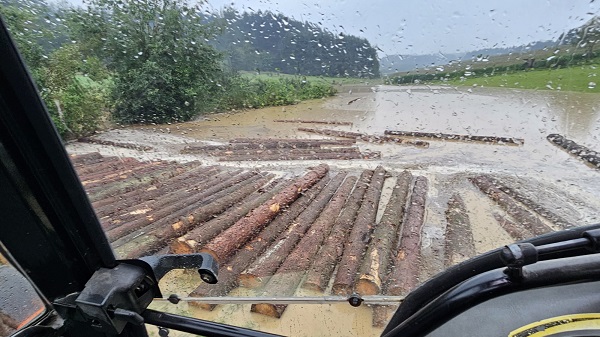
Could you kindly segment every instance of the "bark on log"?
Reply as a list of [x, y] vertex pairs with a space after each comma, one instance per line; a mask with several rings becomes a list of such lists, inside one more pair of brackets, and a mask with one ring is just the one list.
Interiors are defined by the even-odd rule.
[[332, 153], [298, 154], [273, 154], [251, 155], [239, 155], [235, 156], [219, 157], [217, 161], [271, 161], [294, 160], [341, 160], [364, 159], [377, 159], [381, 158], [381, 152], [362, 152], [358, 153], [330, 152]]
[[240, 275], [240, 285], [249, 288], [256, 288], [264, 285], [282, 263], [285, 258], [293, 249], [330, 200], [335, 192], [343, 182], [344, 175], [338, 174], [321, 192], [310, 206], [303, 211], [269, 248], [265, 253], [260, 256], [251, 268], [249, 268]]
[[69, 156], [71, 161], [72, 162], [74, 166], [76, 166], [94, 163], [99, 161], [104, 158], [100, 153], [96, 152], [91, 152], [93, 153], [81, 154], [74, 154]]
[[87, 137], [78, 138], [78, 142], [96, 144], [111, 146], [132, 149], [140, 151], [148, 151], [153, 150], [153, 147], [136, 144], [132, 143], [118, 142], [103, 140]]
[[284, 123], [293, 123], [314, 124], [318, 124], [339, 125], [345, 125], [352, 126], [353, 124], [352, 122], [336, 121], [311, 120], [288, 119], [277, 119], [273, 121], [275, 122]]
[[82, 181], [82, 184], [88, 193], [93, 193], [94, 190], [113, 187], [116, 184], [122, 184], [126, 180], [148, 174], [149, 172], [153, 172], [164, 169], [170, 165], [168, 162], [156, 161], [158, 162], [149, 162], [129, 169], [116, 171], [98, 179]]
[[383, 133], [387, 134], [385, 135], [416, 137], [435, 139], [440, 140], [474, 141], [487, 143], [494, 144], [503, 144], [524, 145], [524, 139], [511, 137], [487, 136], [465, 135], [453, 134], [420, 132], [398, 131], [387, 130]]
[[398, 306], [386, 305], [372, 305], [372, 326], [378, 328], [383, 328], [387, 325], [390, 320], [392, 315], [396, 310]]
[[569, 153], [574, 156], [586, 162], [595, 168], [600, 169], [600, 156], [599, 152], [593, 150], [581, 145], [558, 134], [551, 134], [547, 136], [548, 140], [554, 144], [564, 149]]
[[463, 261], [467, 260], [475, 255], [475, 249], [469, 216], [468, 216], [466, 207], [463, 200], [458, 194], [454, 194], [448, 201], [448, 207], [445, 213], [447, 221], [445, 240], [445, 264], [446, 268]]
[[[199, 193], [194, 193], [194, 190], [177, 193], [156, 203], [152, 204], [153, 208], [141, 217], [134, 211], [116, 219], [121, 222], [114, 222], [106, 227], [108, 230], [106, 234], [111, 242], [137, 229], [148, 225], [170, 215], [177, 214], [180, 216], [187, 214], [192, 210], [206, 203], [209, 198], [214, 198], [217, 192], [227, 189], [256, 175], [256, 172], [244, 172], [233, 176], [209, 188], [203, 190]], [[131, 216], [135, 216], [135, 220], [129, 222]], [[145, 207], [142, 211], [149, 209]]]
[[417, 146], [422, 147], [429, 147], [429, 143], [424, 141], [416, 140], [411, 140], [403, 139], [395, 137], [383, 136], [372, 135], [360, 133], [343, 131], [324, 129], [302, 128], [298, 128], [299, 131], [331, 136], [354, 139], [372, 143], [379, 143], [390, 142], [400, 144], [404, 144]]
[[383, 283], [387, 276], [391, 253], [396, 243], [397, 233], [405, 213], [405, 209], [412, 180], [412, 176], [408, 171], [404, 171], [398, 178], [389, 201], [379, 224], [377, 225], [366, 253], [360, 271], [360, 275], [355, 287], [355, 291], [361, 295], [373, 295], [380, 294], [383, 287]]
[[484, 176], [479, 176], [475, 178], [469, 178], [470, 181], [493, 200], [501, 207], [512, 217], [532, 232], [535, 236], [554, 231], [549, 226], [544, 223], [535, 215], [521, 206], [505, 193], [492, 184], [492, 182]]
[[520, 241], [525, 239], [534, 237], [534, 234], [523, 226], [513, 222], [509, 220], [505, 217], [497, 213], [492, 214], [496, 220], [501, 227], [516, 241]]
[[[181, 189], [184, 186], [189, 186], [191, 182], [201, 181], [210, 177], [220, 171], [215, 167], [198, 167], [185, 172], [178, 171], [174, 176], [163, 180], [159, 179], [153, 184], [147, 188], [141, 188], [119, 195], [114, 195], [108, 194], [102, 197], [97, 197], [97, 194], [89, 197], [95, 199], [92, 203], [95, 209], [109, 208], [106, 211], [112, 214], [145, 201], [150, 200], [158, 196], [165, 195]], [[109, 211], [110, 208], [114, 211]]]
[[230, 144], [243, 143], [248, 143], [246, 144], [256, 143], [260, 144], [275, 143], [289, 144], [298, 145], [302, 144], [335, 145], [350, 145], [356, 143], [356, 139], [347, 139], [343, 140], [335, 139], [305, 139], [283, 138], [269, 138], [265, 139], [259, 138], [237, 138], [230, 140]]
[[353, 227], [349, 235], [348, 240], [345, 245], [344, 250], [332, 288], [332, 293], [340, 295], [347, 295], [351, 294], [363, 257], [366, 247], [370, 240], [371, 232], [375, 225], [376, 217], [383, 184], [386, 177], [386, 171], [379, 165], [375, 171], [369, 187], [366, 192]]
[[224, 230], [235, 223], [255, 208], [272, 198], [275, 194], [280, 192], [284, 187], [292, 183], [288, 181], [278, 182], [277, 185], [265, 191], [258, 191], [252, 194], [243, 200], [242, 204], [235, 207], [230, 208], [226, 213], [199, 226], [170, 243], [170, 252], [174, 254], [190, 254], [195, 253], [205, 244]]
[[222, 213], [233, 205], [239, 202], [252, 193], [263, 186], [273, 178], [271, 174], [254, 182], [247, 184], [233, 192], [206, 205], [204, 205], [194, 210], [188, 215], [175, 222], [165, 223], [159, 223], [156, 230], [142, 240], [144, 242], [133, 242], [129, 244], [129, 248], [126, 247], [121, 250], [128, 251], [126, 258], [135, 258], [152, 253], [168, 245], [168, 241], [184, 234], [192, 228]]
[[571, 228], [575, 226], [569, 223], [569, 222], [560, 216], [534, 201], [520, 193], [518, 191], [507, 186], [498, 180], [492, 177], [486, 176], [492, 183], [495, 186], [499, 189], [524, 205], [528, 208], [544, 218], [557, 225], [564, 229]]
[[388, 278], [386, 290], [389, 295], [397, 296], [406, 294], [416, 287], [418, 281], [421, 235], [424, 219], [428, 182], [425, 177], [418, 176], [415, 181], [410, 200], [408, 206], [404, 223], [398, 239], [397, 247], [399, 247], [394, 257], [393, 266]]
[[247, 150], [243, 149], [220, 151], [207, 152], [211, 156], [243, 156], [252, 155], [256, 157], [271, 155], [278, 155], [282, 156], [291, 155], [304, 155], [336, 153], [358, 153], [361, 151], [356, 147], [339, 147], [335, 148], [316, 148], [294, 149], [255, 149]]
[[272, 200], [262, 205], [254, 210], [246, 217], [242, 219], [219, 235], [204, 247], [202, 251], [209, 253], [215, 257], [218, 261], [225, 261], [232, 256], [234, 252], [262, 230], [264, 226], [276, 216], [282, 208], [287, 206], [299, 197], [301, 193], [312, 186], [325, 176], [330, 169], [327, 165], [323, 164], [316, 167], [283, 191], [274, 196]]
[[[340, 213], [357, 180], [357, 177], [348, 177], [336, 192], [329, 203], [297, 245], [292, 252], [285, 260], [277, 271], [277, 275], [271, 278], [265, 288], [264, 296], [292, 296], [300, 283], [305, 272], [310, 266], [311, 262], [317, 253], [325, 238], [330, 232], [335, 220]], [[268, 303], [252, 304], [251, 310], [260, 314], [271, 315], [277, 313], [272, 317], [280, 318], [288, 305], [276, 305]]]
[[81, 180], [87, 178], [87, 176], [103, 172], [113, 171], [116, 168], [121, 168], [127, 165], [133, 165], [141, 163], [135, 159], [131, 158], [121, 158], [114, 156], [109, 157], [104, 157], [95, 162], [84, 165], [76, 166], [76, 171]]
[[[223, 296], [227, 294], [234, 288], [238, 287], [238, 275], [245, 269], [263, 253], [270, 245], [290, 224], [316, 198], [329, 181], [329, 178], [323, 178], [316, 184], [303, 194], [301, 197], [291, 204], [289, 208], [281, 213], [256, 237], [249, 242], [244, 248], [239, 250], [233, 258], [220, 268], [219, 277], [219, 281], [216, 285], [211, 285], [204, 283], [199, 285], [190, 295], [192, 297]], [[195, 306], [200, 307], [206, 310], [213, 310], [217, 305], [197, 302], [190, 302], [189, 304]]]
[[339, 217], [337, 218], [331, 233], [326, 239], [321, 250], [309, 270], [303, 284], [303, 288], [323, 292], [328, 284], [332, 274], [343, 252], [344, 246], [348, 235], [352, 229], [356, 215], [361, 205], [363, 198], [373, 174], [373, 170], [365, 170], [362, 173], [355, 187], [347, 201]]
[[164, 179], [169, 177], [179, 170], [183, 170], [183, 166], [175, 163], [165, 163], [164, 164], [155, 166], [150, 166], [133, 173], [122, 176], [112, 179], [112, 181], [105, 181], [92, 188], [89, 184], [85, 189], [88, 195], [92, 195], [103, 194], [107, 195], [112, 194], [122, 194], [132, 190], [141, 185], [148, 184], [159, 179]]

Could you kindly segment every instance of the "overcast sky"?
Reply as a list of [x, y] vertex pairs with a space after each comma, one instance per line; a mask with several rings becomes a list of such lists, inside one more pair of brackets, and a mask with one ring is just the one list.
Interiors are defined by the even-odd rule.
[[227, 5], [242, 10], [272, 10], [302, 20], [320, 23], [328, 29], [364, 37], [381, 49], [380, 55], [403, 54], [448, 53], [470, 51], [485, 48], [506, 47], [526, 44], [530, 42], [557, 38], [561, 33], [571, 28], [579, 26], [598, 13], [598, 1], [561, 0], [551, 1], [529, 0], [513, 0], [493, 1], [479, 0], [405, 1], [383, 0], [344, 0], [340, 1], [322, 0], [208, 0], [207, 7], [217, 9]]

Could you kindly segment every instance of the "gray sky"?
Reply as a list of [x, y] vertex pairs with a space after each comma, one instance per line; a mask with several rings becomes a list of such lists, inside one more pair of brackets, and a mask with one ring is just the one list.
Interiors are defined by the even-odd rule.
[[279, 12], [297, 19], [319, 23], [331, 30], [364, 37], [383, 50], [380, 55], [402, 54], [453, 53], [489, 48], [523, 45], [535, 41], [554, 39], [568, 29], [579, 26], [598, 13], [600, 1], [560, 0], [552, 1], [530, 0], [514, 0], [492, 1], [481, 0], [405, 1], [381, 0], [343, 0], [339, 1], [323, 0], [208, 0], [207, 7], [217, 9], [227, 5], [242, 10], [269, 10]]

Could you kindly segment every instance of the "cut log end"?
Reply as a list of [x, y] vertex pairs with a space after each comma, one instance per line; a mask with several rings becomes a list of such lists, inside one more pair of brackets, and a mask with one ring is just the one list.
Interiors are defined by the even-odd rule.
[[356, 292], [361, 295], [374, 295], [379, 294], [381, 290], [379, 286], [377, 285], [372, 276], [368, 275], [361, 275], [360, 279], [356, 282], [356, 286], [355, 287]]
[[352, 288], [350, 285], [344, 284], [334, 284], [332, 288], [332, 293], [336, 295], [350, 295], [352, 292]]
[[253, 312], [264, 315], [276, 318], [281, 318], [281, 316], [284, 310], [285, 310], [285, 306], [281, 306], [267, 303], [260, 303], [256, 304], [252, 304], [251, 308], [251, 312]]
[[170, 253], [175, 254], [190, 254], [195, 253], [195, 251], [196, 241], [192, 240], [186, 240], [185, 238], [181, 237], [176, 240], [172, 241], [169, 247]]

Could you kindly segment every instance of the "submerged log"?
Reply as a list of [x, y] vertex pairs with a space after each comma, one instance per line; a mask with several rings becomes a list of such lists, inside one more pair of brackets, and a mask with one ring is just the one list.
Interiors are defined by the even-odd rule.
[[100, 153], [96, 152], [91, 152], [93, 153], [81, 154], [75, 154], [69, 155], [70, 159], [74, 166], [80, 166], [88, 164], [96, 163], [104, 158]]
[[225, 261], [232, 256], [235, 251], [247, 242], [253, 237], [270, 221], [278, 214], [281, 209], [287, 206], [299, 197], [301, 193], [311, 187], [326, 175], [329, 170], [328, 165], [322, 164], [313, 169], [283, 191], [274, 196], [273, 199], [265, 203], [254, 210], [246, 217], [242, 219], [215, 238], [202, 249], [203, 252], [209, 253], [215, 257], [218, 261]]
[[510, 188], [498, 180], [492, 177], [486, 176], [492, 183], [496, 187], [514, 199], [518, 201], [534, 212], [560, 227], [566, 229], [575, 227], [566, 220], [560, 216], [534, 201], [520, 193], [515, 189]]
[[240, 187], [234, 186], [235, 191], [231, 191], [224, 196], [210, 203], [195, 209], [190, 213], [189, 211], [177, 221], [170, 220], [160, 221], [154, 224], [155, 230], [146, 235], [137, 242], [134, 240], [117, 249], [126, 252], [126, 258], [135, 258], [146, 255], [162, 248], [168, 245], [168, 241], [184, 234], [192, 228], [222, 213], [233, 205], [239, 202], [252, 193], [263, 186], [272, 179], [272, 175], [268, 175], [255, 181], [251, 181]]
[[[211, 285], [202, 282], [190, 295], [191, 297], [224, 296], [230, 291], [238, 286], [238, 275], [245, 269], [263, 253], [271, 244], [288, 226], [317, 196], [330, 180], [323, 178], [295, 201], [291, 204], [289, 208], [281, 213], [253, 239], [245, 246], [241, 249], [237, 251], [234, 257], [220, 268], [219, 277], [219, 283]], [[200, 307], [206, 310], [213, 310], [216, 305], [198, 302], [190, 302], [189, 304], [195, 306]]]
[[345, 172], [337, 175], [331, 181], [321, 192], [317, 197], [293, 222], [277, 239], [265, 253], [260, 256], [253, 266], [242, 273], [239, 278], [242, 286], [249, 288], [256, 288], [264, 285], [280, 266], [284, 260], [295, 247], [298, 242], [325, 207], [344, 180]]
[[458, 194], [454, 194], [448, 201], [448, 207], [445, 213], [447, 221], [445, 240], [445, 266], [449, 267], [460, 262], [467, 260], [475, 255], [475, 249], [469, 216], [468, 216], [466, 207], [463, 200]]
[[365, 249], [370, 240], [370, 234], [375, 225], [377, 211], [384, 181], [386, 177], [386, 172], [383, 167], [378, 166], [374, 173], [369, 187], [366, 192], [353, 227], [346, 242], [343, 253], [333, 285], [332, 292], [339, 295], [347, 295], [351, 294], [359, 269], [361, 265]]
[[379, 143], [390, 142], [400, 144], [404, 144], [417, 146], [422, 147], [429, 147], [429, 143], [427, 142], [416, 140], [410, 140], [394, 137], [371, 135], [360, 133], [326, 129], [298, 128], [299, 131], [331, 136], [346, 138], [361, 140], [366, 142], [375, 143]]
[[395, 244], [398, 229], [404, 216], [407, 201], [410, 187], [412, 180], [412, 176], [408, 171], [404, 171], [398, 178], [389, 201], [380, 222], [376, 227], [360, 270], [360, 275], [355, 287], [356, 294], [365, 295], [373, 295], [380, 294], [383, 287], [383, 283], [387, 276], [391, 253]]
[[572, 155], [588, 163], [593, 167], [600, 169], [600, 156], [599, 152], [590, 149], [564, 137], [564, 136], [557, 134], [551, 134], [547, 136], [548, 140], [554, 144], [562, 148]]
[[523, 226], [515, 223], [509, 220], [505, 217], [497, 213], [492, 214], [496, 220], [501, 227], [516, 241], [520, 241], [525, 239], [534, 237], [533, 233]]
[[326, 239], [319, 253], [313, 262], [308, 272], [302, 288], [324, 292], [333, 272], [343, 252], [344, 246], [348, 235], [352, 229], [356, 215], [357, 214], [370, 181], [373, 175], [373, 171], [365, 169], [362, 173], [354, 189], [348, 199], [340, 215], [336, 220], [330, 234]]
[[544, 223], [535, 215], [521, 206], [515, 201], [495, 186], [493, 184], [486, 176], [479, 176], [474, 178], [469, 178], [470, 181], [493, 200], [501, 207], [512, 217], [532, 232], [536, 236], [553, 231], [554, 230]]
[[524, 139], [511, 137], [487, 136], [465, 135], [454, 134], [438, 133], [416, 132], [402, 131], [398, 131], [386, 130], [384, 133], [387, 135], [410, 137], [417, 137], [434, 139], [439, 140], [468, 141], [474, 141], [487, 143], [494, 144], [503, 144], [524, 145]]
[[310, 120], [288, 119], [277, 119], [273, 121], [275, 122], [284, 123], [293, 123], [314, 124], [319, 124], [340, 125], [345, 125], [352, 126], [353, 124], [352, 122], [338, 121], [334, 121], [314, 120]]
[[[348, 177], [336, 192], [329, 203], [312, 225], [310, 229], [303, 237], [288, 257], [285, 260], [278, 270], [276, 275], [270, 279], [265, 288], [264, 296], [292, 296], [300, 283], [305, 271], [309, 268], [310, 264], [326, 236], [328, 235], [335, 220], [340, 213], [357, 180], [357, 177]], [[252, 304], [251, 311], [275, 317], [280, 318], [288, 305], [276, 305], [268, 303]]]
[[388, 276], [386, 289], [387, 294], [397, 296], [406, 294], [416, 287], [418, 282], [420, 251], [422, 229], [424, 221], [426, 200], [428, 187], [428, 182], [426, 178], [422, 176], [417, 176], [415, 182], [407, 209], [403, 227], [398, 236], [397, 245], [398, 249], [393, 259], [393, 267]]
[[233, 155], [225, 157], [219, 157], [217, 161], [271, 161], [294, 160], [341, 160], [364, 159], [376, 159], [381, 158], [381, 152], [342, 152], [330, 151], [332, 152], [320, 153], [310, 153], [302, 154], [290, 153], [249, 155]]
[[118, 142], [103, 140], [87, 137], [78, 138], [78, 142], [95, 144], [119, 147], [141, 151], [148, 151], [153, 150], [153, 147], [147, 146], [131, 143]]
[[202, 225], [198, 226], [193, 230], [171, 242], [170, 247], [170, 253], [177, 254], [190, 254], [195, 253], [205, 244], [224, 230], [235, 223], [255, 208], [272, 198], [275, 194], [280, 192], [284, 187], [289, 185], [290, 181], [284, 181], [279, 183], [270, 190], [256, 192], [247, 197], [240, 205], [231, 208], [225, 213], [220, 216], [209, 221]]
[[269, 138], [265, 139], [261, 138], [237, 138], [230, 140], [231, 144], [241, 143], [252, 144], [266, 144], [271, 143], [284, 144], [299, 145], [303, 144], [326, 145], [350, 145], [356, 143], [356, 139], [347, 139], [343, 140], [335, 139], [305, 139], [283, 138]]

